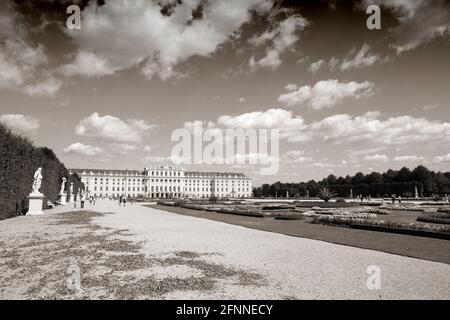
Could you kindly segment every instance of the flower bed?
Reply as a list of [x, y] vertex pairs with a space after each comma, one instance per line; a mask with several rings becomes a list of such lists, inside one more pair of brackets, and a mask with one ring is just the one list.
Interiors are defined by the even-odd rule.
[[170, 206], [175, 206], [175, 202], [171, 201], [157, 201], [157, 205]]
[[227, 214], [240, 215], [244, 216], [259, 217], [261, 218], [266, 216], [263, 213], [255, 211], [245, 210], [239, 209], [241, 210], [235, 209], [223, 208], [219, 210], [216, 212]]
[[305, 218], [305, 217], [302, 212], [294, 211], [280, 211], [276, 212], [272, 212], [265, 215], [267, 215], [277, 220], [301, 220]]
[[345, 203], [341, 202], [321, 202], [317, 201], [305, 202], [299, 202], [295, 201], [294, 204], [296, 207], [303, 208], [310, 208], [314, 207], [327, 208], [339, 208], [358, 207], [360, 203], [352, 202]]
[[204, 208], [204, 207], [200, 205], [190, 204], [184, 204], [180, 206], [180, 207], [193, 210], [203, 210]]
[[398, 204], [386, 204], [380, 206], [379, 209], [384, 209], [398, 211], [404, 211], [419, 212], [423, 212], [426, 210], [423, 208], [421, 208], [417, 206], [409, 206]]
[[411, 223], [412, 224], [399, 223], [391, 221], [387, 221], [372, 219], [354, 219], [330, 216], [321, 216], [317, 217], [313, 217], [312, 223], [332, 225], [341, 225], [354, 228], [376, 231], [395, 233], [437, 238], [450, 240], [450, 226], [440, 226], [426, 225]]
[[283, 205], [267, 205], [269, 206], [264, 206], [263, 205], [262, 210], [266, 211], [275, 210], [291, 210], [295, 209], [295, 206]]
[[422, 215], [416, 218], [417, 221], [433, 223], [442, 224], [450, 224], [450, 214], [449, 214], [443, 213], [445, 214], [434, 214]]

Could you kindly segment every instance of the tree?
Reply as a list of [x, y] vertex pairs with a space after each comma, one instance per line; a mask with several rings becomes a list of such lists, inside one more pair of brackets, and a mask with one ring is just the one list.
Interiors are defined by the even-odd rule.
[[322, 188], [319, 190], [318, 197], [326, 202], [329, 202], [333, 197], [337, 195], [337, 194], [333, 192], [328, 188]]
[[331, 174], [327, 177], [326, 181], [327, 180], [328, 185], [335, 185], [337, 183], [337, 179], [335, 175]]
[[399, 171], [398, 171], [393, 180], [397, 182], [407, 182], [412, 180], [412, 173], [408, 168], [404, 167]]
[[434, 193], [434, 183], [432, 175], [430, 171], [425, 167], [421, 165], [420, 165], [412, 171], [412, 176], [413, 180], [418, 181], [422, 183], [424, 188], [424, 192], [430, 195]]
[[353, 176], [351, 182], [356, 185], [357, 184], [361, 183], [364, 178], [364, 174], [360, 172], [359, 172], [354, 175], [356, 176]]

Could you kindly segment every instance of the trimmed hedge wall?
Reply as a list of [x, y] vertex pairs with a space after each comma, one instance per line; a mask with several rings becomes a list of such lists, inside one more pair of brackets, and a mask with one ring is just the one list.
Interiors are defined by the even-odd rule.
[[32, 190], [33, 176], [38, 167], [42, 167], [42, 186], [40, 190], [44, 195], [44, 208], [49, 200], [53, 202], [57, 201], [62, 181], [62, 177], [66, 177], [69, 183], [74, 181], [74, 190], [80, 187], [81, 181], [77, 175], [69, 177], [69, 173], [65, 166], [61, 163], [52, 150], [46, 147], [35, 147], [29, 139], [20, 135], [14, 133], [4, 124], [0, 122], [0, 220], [23, 214], [28, 210], [28, 202], [26, 198]]

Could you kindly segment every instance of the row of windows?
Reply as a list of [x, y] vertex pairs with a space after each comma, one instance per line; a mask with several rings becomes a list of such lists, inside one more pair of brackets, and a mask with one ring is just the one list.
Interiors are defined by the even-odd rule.
[[[138, 192], [143, 191], [141, 192], [145, 191], [145, 188], [135, 187], [128, 187], [128, 191], [136, 191]], [[103, 190], [103, 188], [101, 185], [98, 190], [97, 187], [98, 186], [94, 186], [94, 191], [109, 191], [109, 189], [107, 185]], [[112, 186], [111, 191], [125, 191], [125, 188], [123, 187], [113, 187]]]
[[172, 186], [160, 186], [162, 187], [156, 186], [151, 186], [151, 190], [152, 192], [157, 191], [155, 192], [162, 191], [181, 191], [181, 187], [179, 185], [177, 188], [175, 185], [172, 189]]
[[176, 176], [180, 177], [181, 176], [181, 172], [179, 171], [174, 171], [176, 172], [170, 171], [152, 171], [151, 174], [151, 176]]
[[[206, 185], [210, 185], [212, 181], [210, 180], [188, 180], [186, 181], [188, 185], [201, 185], [199, 184]], [[183, 181], [179, 179], [151, 179], [151, 182], [159, 182], [180, 183]], [[135, 184], [140, 182], [145, 185], [145, 179], [128, 179], [128, 184]], [[122, 185], [126, 184], [125, 183], [125, 179], [117, 179], [117, 184]], [[245, 185], [249, 186], [249, 181], [242, 181], [242, 185], [245, 186]], [[112, 185], [116, 185], [116, 180], [112, 178]], [[87, 179], [82, 179], [82, 182], [87, 183], [90, 181]], [[105, 181], [107, 185], [110, 182], [107, 177]], [[97, 184], [98, 181], [96, 177], [93, 183]], [[100, 178], [100, 184], [103, 184], [103, 178]], [[241, 181], [237, 181], [237, 185], [239, 186], [241, 185]], [[230, 181], [233, 186], [235, 185], [235, 181]], [[220, 181], [221, 186], [222, 185], [224, 185], [224, 181]], [[228, 181], [225, 181], [225, 185], [228, 186]], [[217, 181], [216, 185], [218, 185], [219, 181]]]

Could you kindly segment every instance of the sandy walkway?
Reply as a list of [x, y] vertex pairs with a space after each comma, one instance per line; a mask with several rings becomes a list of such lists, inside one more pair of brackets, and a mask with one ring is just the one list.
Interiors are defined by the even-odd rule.
[[[94, 206], [96, 211], [111, 214], [80, 216], [69, 213], [57, 214], [69, 208], [58, 208], [41, 217], [21, 217], [0, 222], [0, 298], [130, 298], [257, 299], [323, 299], [380, 299], [450, 299], [450, 265], [312, 240], [293, 237], [235, 226], [214, 221], [183, 216], [136, 205], [119, 208], [115, 202], [103, 201]], [[367, 266], [378, 265], [381, 272], [381, 290], [371, 290], [367, 288]], [[76, 292], [66, 289], [69, 265], [79, 267], [82, 291]]]

